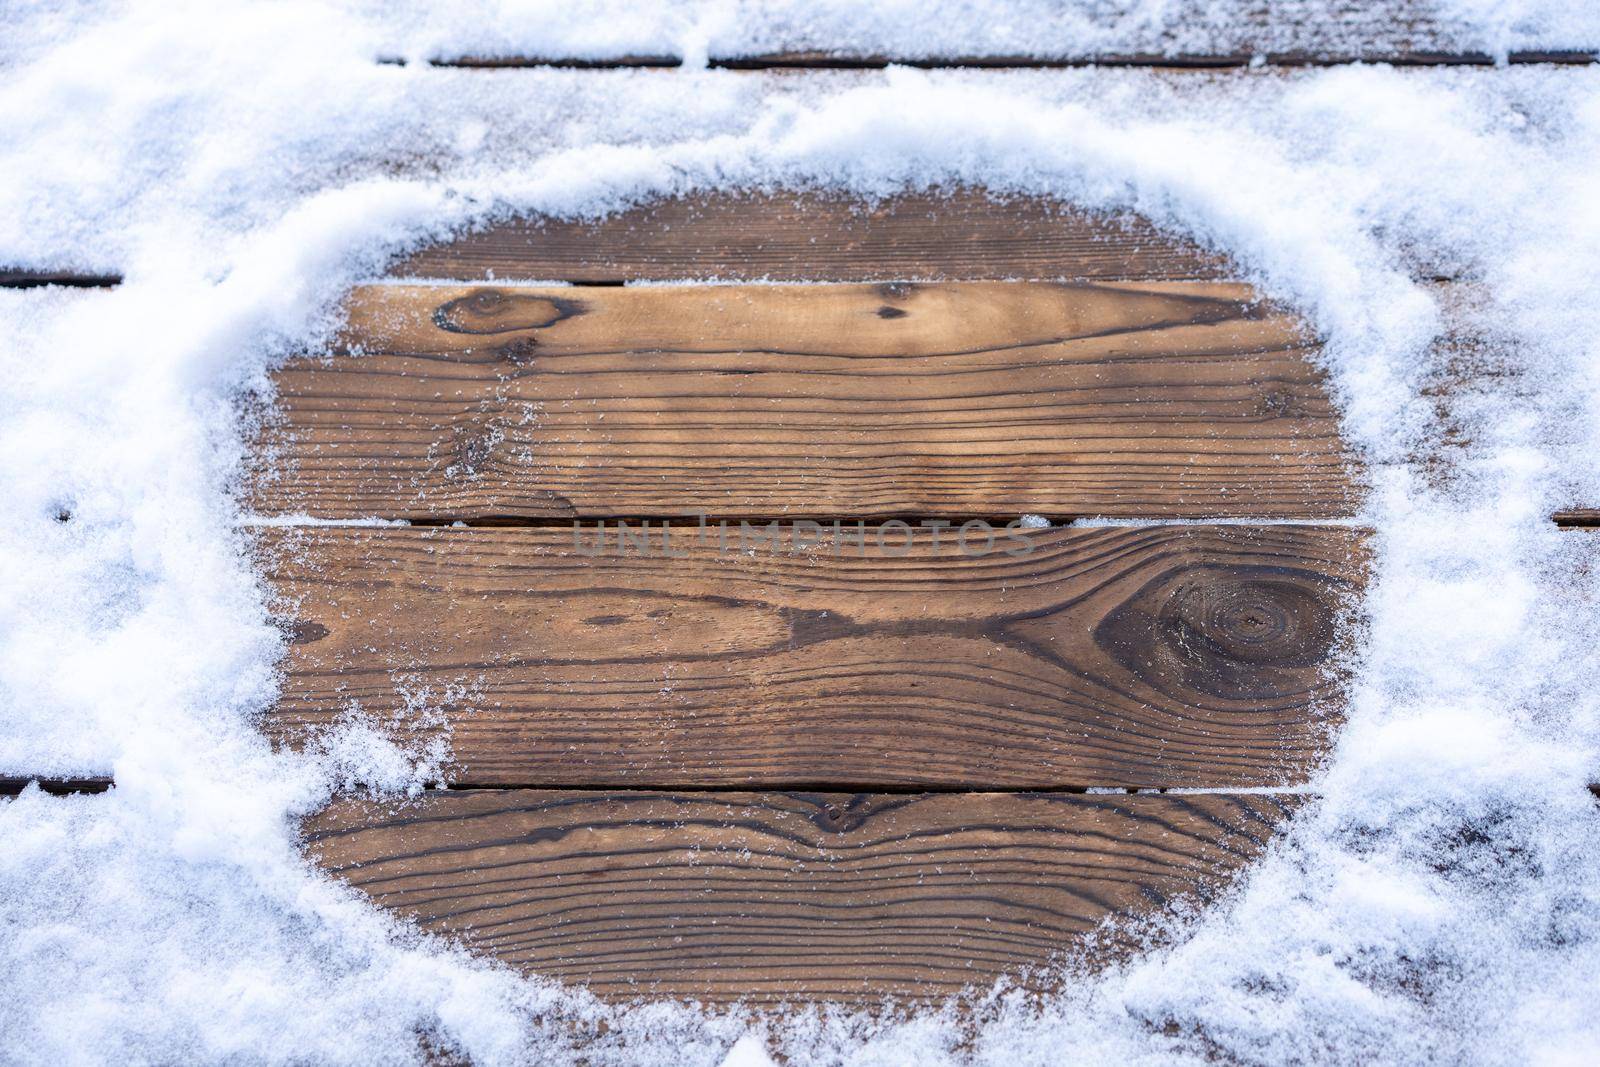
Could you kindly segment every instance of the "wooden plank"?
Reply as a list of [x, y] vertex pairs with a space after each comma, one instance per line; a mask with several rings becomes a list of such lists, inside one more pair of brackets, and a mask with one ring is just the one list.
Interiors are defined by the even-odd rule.
[[[1252, 795], [920, 795], [633, 793], [474, 791], [430, 794], [400, 811], [346, 799], [307, 822], [307, 841], [315, 860], [418, 925], [532, 973], [581, 982], [606, 998], [661, 996], [757, 1004], [799, 999], [878, 1003], [884, 997], [938, 997], [1045, 966], [1106, 918], [1149, 915], [1206, 899], [1261, 850], [1297, 802], [1293, 797]], [[1127, 948], [1114, 934], [1098, 948], [1097, 959]]]
[[[1536, 14], [1500, 25], [1442, 15], [1438, 3], [1419, 0], [1176, 0], [1163, 5], [1160, 19], [1151, 19], [1149, 6], [1132, 0], [1097, 0], [1090, 14], [1066, 4], [1011, 26], [996, 23], [951, 33], [945, 24], [908, 28], [899, 20], [848, 24], [828, 16], [784, 18], [729, 27], [709, 41], [709, 66], [737, 70], [796, 69], [876, 69], [892, 63], [927, 68], [1042, 68], [1072, 66], [1147, 66], [1185, 69], [1246, 66], [1320, 66], [1362, 62], [1417, 66], [1508, 63], [1592, 63], [1600, 43], [1571, 19]], [[494, 66], [572, 64], [573, 57], [479, 47], [473, 55], [439, 54], [435, 64]], [[600, 65], [673, 65], [683, 62], [680, 54], [628, 58], [594, 51], [576, 62]]]
[[815, 193], [724, 193], [656, 201], [594, 222], [541, 218], [515, 220], [417, 253], [394, 267], [393, 275], [463, 280], [618, 281], [705, 279], [791, 281], [863, 281], [1032, 278], [1071, 280], [1135, 280], [1220, 279], [1230, 275], [1224, 259], [1138, 218], [1091, 213], [1036, 196], [997, 199], [981, 189], [959, 188], [895, 196], [875, 203]]
[[689, 786], [846, 789], [1263, 786], [1304, 782], [1338, 716], [1334, 674], [1341, 616], [1363, 581], [1365, 556], [1360, 532], [1338, 526], [1074, 527], [999, 534], [993, 543], [930, 529], [788, 533], [778, 545], [690, 527], [651, 534], [647, 553], [613, 533], [601, 551], [594, 531], [542, 528], [312, 528], [264, 530], [265, 568], [279, 594], [284, 628], [292, 637], [280, 703], [267, 720], [270, 734], [296, 743], [356, 705], [414, 740], [419, 704], [445, 719], [454, 753], [451, 780], [479, 785]]
[[488, 288], [389, 285], [359, 288], [350, 302], [350, 354], [294, 360], [276, 374], [280, 414], [263, 428], [253, 505], [264, 513], [444, 520], [685, 515], [835, 517], [1111, 516], [1325, 518], [1353, 514], [1358, 488], [1321, 375], [1307, 358], [1310, 344], [1296, 318], [1261, 302], [1246, 285], [1203, 283], [968, 283], [912, 285]]

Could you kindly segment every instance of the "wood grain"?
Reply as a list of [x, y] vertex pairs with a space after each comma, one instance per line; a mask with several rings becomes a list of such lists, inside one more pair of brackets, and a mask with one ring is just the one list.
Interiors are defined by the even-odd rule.
[[615, 531], [599, 555], [594, 530], [522, 529], [315, 528], [265, 531], [266, 564], [292, 641], [281, 700], [267, 722], [272, 735], [298, 743], [355, 704], [415, 740], [421, 706], [447, 719], [454, 756], [450, 780], [478, 785], [687, 786], [856, 789], [1255, 786], [1303, 783], [1338, 717], [1334, 670], [1339, 624], [1365, 574], [1361, 536], [1348, 528], [1281, 526], [1073, 527], [999, 535], [991, 547], [974, 533], [963, 550], [954, 531], [868, 530], [864, 538], [807, 531], [774, 547], [687, 526], [620, 549]]
[[[1078, 787], [1241, 787], [1303, 784], [1338, 720], [1342, 628], [1365, 578], [1364, 535], [1350, 527], [1277, 525], [1080, 526], [985, 536], [867, 521], [1076, 516], [1326, 518], [1350, 515], [1360, 488], [1302, 325], [1245, 286], [1217, 281], [1227, 264], [1136, 220], [1112, 220], [1034, 200], [1002, 204], [971, 190], [863, 206], [811, 196], [727, 196], [652, 205], [597, 223], [519, 222], [418, 254], [401, 271], [453, 279], [828, 279], [859, 284], [643, 288], [372, 285], [352, 294], [349, 326], [332, 355], [293, 360], [276, 374], [280, 409], [262, 425], [250, 503], [266, 515], [408, 518], [434, 527], [263, 527], [259, 542], [289, 646], [281, 701], [263, 725], [279, 743], [314, 744], [319, 730], [358, 711], [406, 742], [448, 737], [450, 782], [496, 788], [432, 792], [401, 811], [343, 799], [305, 824], [311, 856], [391, 909], [529, 972], [582, 982], [604, 997], [669, 996], [722, 1003], [939, 997], [1006, 977], [1045, 989], [1039, 969], [1074, 951], [1095, 962], [1133, 949], [1131, 935], [1098, 929], [1105, 918], [1144, 919], [1209, 898], [1260, 849], [1298, 801], [1285, 795], [1078, 795]], [[755, 530], [639, 522], [693, 514], [797, 521]], [[555, 524], [635, 516], [623, 540]], [[448, 528], [453, 520], [533, 526]], [[1059, 279], [905, 283], [904, 279]]]
[[606, 288], [364, 287], [352, 294], [347, 348], [361, 353], [294, 360], [276, 374], [280, 416], [264, 428], [252, 501], [264, 513], [446, 520], [681, 515], [835, 517], [1109, 516], [1321, 518], [1351, 515], [1359, 489], [1321, 376], [1310, 361], [1302, 324], [1241, 285], [1213, 283], [970, 283]]
[[[419, 925], [532, 973], [583, 982], [601, 996], [624, 999], [648, 995], [758, 1004], [792, 999], [877, 1002], [885, 996], [937, 997], [1044, 967], [1064, 952], [1084, 948], [1087, 933], [1106, 917], [1148, 917], [1209, 898], [1261, 849], [1295, 804], [1294, 798], [1257, 795], [885, 795], [628, 792], [451, 791], [398, 810], [345, 800], [306, 823], [307, 841], [317, 862]], [[1111, 936], [1098, 954], [1127, 946]], [[1049, 976], [1035, 974], [1030, 983], [1047, 987]]]
[[958, 188], [894, 196], [874, 203], [814, 193], [721, 193], [657, 201], [592, 222], [539, 217], [514, 220], [417, 253], [393, 267], [394, 276], [469, 280], [620, 281], [704, 279], [790, 281], [873, 281], [958, 279], [1165, 280], [1228, 277], [1224, 259], [1136, 217], [1097, 214], [1038, 197], [997, 198], [982, 189]]

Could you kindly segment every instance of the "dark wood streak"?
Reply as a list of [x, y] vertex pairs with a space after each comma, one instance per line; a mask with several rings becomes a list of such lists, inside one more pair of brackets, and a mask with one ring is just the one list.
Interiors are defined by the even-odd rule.
[[1242, 286], [1211, 283], [951, 283], [919, 285], [761, 286], [570, 290], [380, 286], [356, 290], [346, 344], [360, 354], [293, 361], [277, 373], [281, 417], [267, 425], [257, 451], [266, 461], [252, 496], [259, 511], [336, 518], [450, 519], [714, 515], [972, 516], [1027, 513], [1145, 517], [1337, 517], [1352, 513], [1358, 482], [1300, 324]]
[[[1047, 58], [1018, 55], [979, 55], [940, 57], [911, 55], [849, 54], [818, 52], [780, 52], [711, 59], [712, 68], [746, 71], [783, 70], [876, 70], [895, 65], [927, 69], [1048, 69], [1098, 67], [1144, 67], [1188, 71], [1219, 70], [1252, 67], [1325, 67], [1364, 63], [1380, 63], [1408, 67], [1455, 66], [1495, 66], [1503, 60], [1482, 51], [1411, 51], [1377, 49], [1357, 51], [1230, 51], [1211, 54], [1154, 52]], [[1502, 62], [1512, 65], [1542, 64], [1587, 66], [1596, 63], [1595, 50], [1573, 49], [1509, 51]], [[501, 66], [552, 65], [545, 63], [502, 62]], [[442, 66], [466, 66], [472, 63], [438, 63]]]
[[791, 537], [774, 548], [680, 526], [665, 545], [654, 529], [648, 555], [575, 547], [571, 529], [317, 529], [264, 531], [267, 567], [297, 641], [289, 648], [283, 697], [267, 723], [273, 735], [296, 742], [353, 704], [405, 724], [403, 691], [424, 692], [450, 722], [455, 777], [486, 785], [794, 787], [822, 783], [934, 788], [1037, 788], [1279, 785], [1304, 781], [1336, 716], [1336, 626], [1364, 578], [1362, 539], [1353, 529], [1285, 526], [1182, 526], [1063, 529], [999, 535], [987, 554], [964, 554], [953, 531], [914, 531], [900, 556], [901, 532], [868, 530], [864, 550], [830, 532], [796, 550]]
[[[592, 70], [676, 68], [683, 64], [680, 56], [639, 54], [600, 59], [564, 57], [492, 56], [468, 56], [432, 58], [426, 61], [429, 66], [447, 68], [490, 69], [539, 67], [580, 70]], [[406, 59], [395, 57], [384, 57], [377, 61], [387, 65], [408, 66]]]
[[87, 273], [68, 270], [16, 268], [0, 268], [0, 288], [10, 288], [25, 289], [52, 286], [93, 289], [116, 287], [122, 283], [122, 276], [117, 274]]
[[31, 785], [36, 785], [43, 793], [59, 796], [102, 793], [114, 787], [114, 780], [109, 776], [54, 777], [33, 775], [29, 776], [0, 776], [0, 797], [17, 795]]
[[[1211, 898], [1253, 857], [1299, 801], [1287, 796], [978, 794], [895, 797], [837, 794], [504, 791], [434, 792], [399, 811], [352, 799], [338, 802], [306, 824], [307, 843], [318, 863], [430, 932], [450, 937], [530, 972], [584, 982], [604, 997], [663, 996], [758, 1004], [794, 999], [878, 1002], [883, 996], [939, 997], [1009, 977], [1040, 988], [1054, 984], [1047, 967], [1108, 917], [1132, 918]], [[1095, 956], [1126, 950], [1130, 939], [1112, 931], [1090, 950]]]
[[[1382, 63], [1401, 67], [1531, 65], [1593, 65], [1597, 60], [1596, 49], [1564, 48], [1511, 50], [1501, 57], [1484, 51], [1425, 49], [1393, 45], [1359, 49], [1250, 51], [1231, 49], [1211, 53], [1157, 51], [1076, 55], [976, 54], [946, 56], [826, 51], [794, 51], [710, 57], [709, 68], [741, 72], [788, 71], [868, 71], [900, 66], [929, 70], [1054, 70], [1098, 67], [1117, 68], [1148, 68], [1188, 77], [1207, 71], [1233, 72], [1243, 68], [1291, 68], [1340, 66], [1358, 63]], [[532, 55], [510, 56], [462, 56], [431, 57], [426, 64], [436, 68], [479, 69], [512, 69], [543, 68], [594, 70], [682, 68], [682, 57], [674, 55], [644, 55], [594, 59]], [[377, 62], [400, 66], [408, 65], [404, 59], [386, 58]]]

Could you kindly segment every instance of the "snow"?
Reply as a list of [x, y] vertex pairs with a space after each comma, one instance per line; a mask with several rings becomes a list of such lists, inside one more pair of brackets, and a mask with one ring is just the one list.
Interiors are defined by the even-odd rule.
[[446, 7], [430, 4], [387, 5], [381, 54], [411, 60], [468, 57], [567, 56], [594, 59], [646, 56], [681, 57], [691, 66], [713, 57], [756, 56], [783, 52], [919, 58], [1005, 56], [1069, 59], [1089, 56], [1311, 54], [1367, 57], [1409, 51], [1466, 52], [1496, 56], [1541, 49], [1565, 50], [1600, 47], [1600, 13], [1582, 0], [1525, 0], [1521, 2], [1412, 0], [1283, 0], [1270, 6], [1249, 0], [1011, 0], [1002, 6], [975, 0], [878, 0], [870, 5], [843, 0], [714, 0], [646, 6], [614, 0], [590, 4], [588, 18], [572, 19], [567, 5], [551, 0], [466, 0]]
[[775, 1067], [774, 1062], [759, 1041], [754, 1035], [746, 1034], [739, 1039], [729, 1050], [720, 1067]]
[[[655, 194], [780, 184], [876, 195], [961, 181], [1133, 209], [1231, 254], [1316, 326], [1350, 439], [1372, 464], [1375, 580], [1351, 655], [1350, 717], [1315, 787], [1321, 797], [1224, 905], [1179, 923], [1177, 942], [1103, 974], [1076, 974], [1044, 1005], [1001, 990], [978, 1001], [970, 1024], [948, 1011], [882, 1017], [819, 1009], [760, 1021], [751, 1039], [799, 1064], [1149, 1062], [1582, 1062], [1600, 1040], [1591, 991], [1600, 972], [1600, 822], [1588, 782], [1600, 781], [1599, 541], [1544, 519], [1556, 507], [1600, 500], [1600, 198], [1600, 68], [1398, 70], [1376, 67], [1187, 78], [1135, 71], [837, 73], [799, 79], [697, 69], [706, 54], [843, 40], [881, 49], [1079, 49], [1087, 4], [776, 4], [600, 5], [580, 19], [569, 5], [96, 4], [21, 1], [0, 14], [0, 263], [123, 273], [114, 291], [0, 290], [0, 490], [0, 774], [115, 775], [102, 796], [48, 797], [34, 788], [0, 805], [0, 1061], [416, 1062], [427, 1045], [498, 1062], [717, 1064], [748, 1030], [742, 1020], [664, 1004], [617, 1008], [426, 941], [305, 864], [295, 822], [356, 781], [401, 797], [437, 773], [438, 751], [397, 749], [358, 717], [309, 757], [271, 753], [254, 724], [273, 698], [281, 644], [246, 549], [250, 522], [231, 497], [244, 447], [237, 398], [263, 388], [272, 362], [329, 336], [340, 295], [398, 251], [520, 209], [597, 214]], [[1598, 37], [1592, 4], [1461, 2], [1441, 10], [1461, 37], [1492, 51]], [[460, 71], [376, 64], [375, 58], [484, 50], [688, 55], [676, 71]], [[1144, 2], [1090, 42], [1104, 49], [1235, 30], [1228, 5]], [[1440, 450], [1441, 422], [1421, 390], [1449, 376], [1460, 351], [1430, 343], [1447, 315], [1484, 340], [1471, 358], [1492, 371], [1459, 413], [1469, 446]], [[1450, 273], [1474, 283], [1467, 306], [1441, 308], [1424, 278]], [[1448, 453], [1442, 470], [1411, 459]]]

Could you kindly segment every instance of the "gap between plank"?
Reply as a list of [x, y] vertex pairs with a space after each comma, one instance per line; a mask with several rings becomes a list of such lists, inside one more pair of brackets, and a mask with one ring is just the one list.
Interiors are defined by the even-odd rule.
[[[640, 69], [665, 69], [682, 67], [682, 57], [667, 55], [620, 56], [611, 59], [508, 57], [482, 57], [468, 56], [448, 58], [431, 58], [421, 61], [419, 65], [436, 68], [475, 69], [511, 69], [544, 68], [587, 70]], [[403, 67], [411, 65], [407, 58], [395, 56], [380, 56], [375, 61], [380, 65]]]
[[[1503, 60], [1487, 53], [1408, 53], [1316, 56], [1286, 53], [1207, 55], [1138, 54], [1123, 56], [1043, 58], [1023, 56], [966, 56], [950, 57], [856, 56], [803, 53], [711, 58], [706, 65], [711, 69], [745, 72], [780, 70], [882, 70], [894, 65], [921, 69], [1040, 70], [1106, 67], [1183, 71], [1235, 69], [1330, 67], [1364, 64], [1416, 67], [1438, 66], [1591, 65], [1598, 61], [1595, 53], [1576, 50], [1512, 51]], [[541, 69], [613, 70], [624, 69], [681, 70], [683, 57], [661, 55], [590, 59], [526, 56], [489, 57], [469, 56], [427, 59], [420, 64], [431, 68], [480, 70]], [[379, 57], [376, 63], [406, 67], [410, 62], [400, 57]]]
[[791, 794], [800, 793], [835, 793], [914, 796], [927, 795], [1003, 794], [1012, 795], [1055, 794], [1120, 796], [1125, 795], [1219, 795], [1320, 796], [1309, 786], [1168, 787], [1089, 786], [1068, 784], [1023, 787], [968, 784], [956, 785], [908, 785], [896, 783], [884, 784], [846, 780], [788, 783], [779, 786], [675, 784], [654, 782], [594, 784], [502, 783], [451, 782], [429, 788], [429, 792], [536, 790], [609, 793], [628, 792], [650, 792], [708, 794], [759, 792]]
[[[394, 519], [375, 516], [361, 519], [324, 519], [306, 515], [245, 515], [236, 522], [240, 528], [306, 528], [329, 527], [360, 528], [570, 528], [595, 529], [604, 524], [622, 524], [696, 528], [701, 521], [699, 516], [610, 516], [583, 518], [534, 516], [436, 517], [417, 519]], [[1363, 525], [1360, 518], [1254, 518], [1244, 517], [1120, 518], [1089, 516], [1045, 516], [1050, 528], [1146, 527], [1194, 525], [1221, 526], [1300, 526], [1354, 528]], [[762, 516], [729, 514], [704, 516], [707, 525], [744, 522], [752, 526], [790, 528], [798, 522], [815, 522], [830, 530], [836, 521], [842, 526], [864, 523], [875, 526], [901, 521], [917, 529], [925, 522], [946, 522], [950, 529], [958, 529], [964, 522], [983, 521], [999, 528], [1021, 516], [967, 516], [936, 519], [901, 514], [819, 518]], [[1600, 509], [1558, 511], [1549, 518], [1557, 527], [1572, 529], [1600, 528]]]
[[[1156, 54], [1046, 59], [1022, 56], [977, 56], [942, 58], [916, 58], [877, 56], [832, 56], [809, 54], [714, 58], [707, 63], [711, 68], [748, 71], [780, 69], [833, 69], [862, 70], [883, 69], [891, 65], [930, 69], [1072, 69], [1097, 67], [1146, 68], [1182, 71], [1274, 67], [1329, 67], [1362, 64], [1384, 64], [1396, 66], [1501, 66], [1500, 61], [1486, 53], [1443, 53], [1417, 52], [1367, 56], [1272, 53], [1213, 55], [1164, 55]], [[1552, 64], [1557, 65], [1587, 65], [1596, 62], [1595, 54], [1580, 50], [1516, 51], [1507, 54], [1504, 65]]]
[[[1054, 277], [1043, 275], [1008, 278], [979, 278], [920, 275], [869, 279], [807, 278], [803, 279], [727, 277], [617, 278], [554, 279], [425, 276], [392, 274], [358, 281], [352, 288], [412, 288], [481, 289], [618, 288], [641, 289], [666, 288], [796, 288], [800, 287], [915, 286], [985, 284], [1058, 284], [1081, 287], [1130, 286], [1149, 284], [1153, 279], [1134, 276], [1085, 279], [1069, 275]], [[1164, 276], [1158, 281], [1217, 284], [1216, 279], [1198, 274]], [[1445, 277], [1420, 280], [1450, 283], [1455, 279]]]
[[[517, 529], [630, 530], [696, 530], [702, 528], [701, 516], [608, 516], [577, 518], [556, 516], [482, 516], [474, 518], [436, 517], [412, 519], [367, 518], [353, 519], [323, 519], [305, 515], [273, 516], [244, 515], [235, 524], [240, 528], [317, 528]], [[839, 531], [850, 532], [900, 524], [913, 530], [938, 530], [955, 534], [967, 523], [985, 523], [996, 531], [1004, 531], [1024, 515], [986, 516], [974, 515], [943, 518], [896, 514], [835, 517], [724, 515], [703, 516], [703, 528], [709, 532], [720, 528], [791, 531], [804, 522], [809, 533], [815, 525], [824, 535]], [[1360, 528], [1363, 522], [1356, 518], [1241, 518], [1237, 517], [1125, 518], [1042, 516], [1046, 524], [1016, 527], [1021, 532], [1067, 528], [1210, 526]]]
[[113, 788], [115, 784], [111, 776], [61, 777], [25, 776], [0, 776], [0, 797], [18, 795], [30, 784], [37, 784], [42, 791], [48, 794], [59, 796], [79, 794], [99, 794]]
[[50, 286], [81, 288], [113, 288], [124, 282], [122, 274], [92, 274], [52, 270], [33, 270], [4, 268], [0, 270], [0, 288], [26, 289]]

